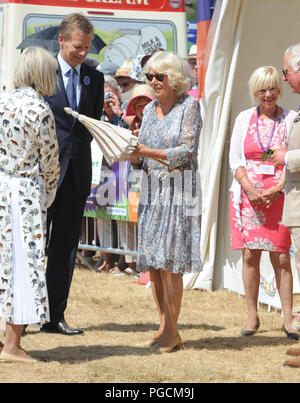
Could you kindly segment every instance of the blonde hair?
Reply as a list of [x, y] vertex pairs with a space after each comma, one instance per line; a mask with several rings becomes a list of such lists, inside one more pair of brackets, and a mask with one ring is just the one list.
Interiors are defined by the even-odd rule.
[[250, 78], [248, 83], [249, 87], [249, 94], [251, 99], [254, 105], [258, 95], [258, 91], [269, 88], [275, 87], [279, 90], [279, 95], [282, 96], [283, 88], [282, 80], [277, 69], [272, 66], [263, 66], [256, 69], [252, 74]]
[[75, 13], [68, 15], [61, 23], [59, 30], [59, 34], [62, 34], [63, 39], [66, 40], [70, 39], [73, 31], [76, 29], [80, 32], [86, 35], [91, 35], [93, 38], [94, 34], [94, 27], [88, 19], [83, 15], [79, 13]]
[[191, 83], [190, 78], [183, 60], [180, 56], [170, 51], [156, 51], [150, 58], [146, 63], [143, 70], [147, 74], [151, 68], [158, 73], [162, 73], [168, 75], [168, 82], [170, 86], [173, 90], [176, 97], [180, 97], [184, 95], [191, 87]]
[[28, 86], [45, 95], [52, 95], [56, 88], [58, 64], [54, 56], [46, 50], [38, 47], [30, 47], [25, 49], [21, 55], [17, 66], [14, 73], [14, 87], [17, 88]]

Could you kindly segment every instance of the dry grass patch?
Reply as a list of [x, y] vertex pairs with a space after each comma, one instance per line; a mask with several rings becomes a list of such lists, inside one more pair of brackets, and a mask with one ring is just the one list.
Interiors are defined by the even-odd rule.
[[[148, 339], [158, 326], [158, 318], [150, 289], [135, 283], [133, 277], [115, 277], [109, 274], [97, 274], [76, 268], [66, 318], [70, 325], [85, 328], [85, 335], [72, 337], [40, 333], [37, 329], [29, 328], [28, 334], [23, 339], [23, 347], [29, 350], [33, 355], [47, 361], [42, 363], [24, 365], [12, 364], [0, 364], [1, 382], [65, 382], [106, 383], [125, 382], [129, 383], [168, 382], [229, 382], [267, 382], [271, 383], [300, 382], [300, 370], [283, 367], [287, 348], [294, 344], [281, 330], [282, 322], [280, 313], [273, 312], [269, 313], [260, 307], [261, 328], [255, 337], [247, 338], [238, 336], [246, 320], [246, 310], [244, 298], [225, 290], [212, 292], [196, 290], [184, 291], [182, 309], [179, 321], [179, 328], [183, 343], [182, 349], [174, 353], [161, 355], [150, 354], [148, 350], [136, 347], [137, 343]], [[299, 301], [294, 305], [300, 305]]]

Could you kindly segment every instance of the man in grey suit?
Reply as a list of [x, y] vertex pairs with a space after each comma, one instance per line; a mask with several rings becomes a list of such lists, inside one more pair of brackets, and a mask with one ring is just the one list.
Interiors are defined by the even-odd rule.
[[[271, 158], [275, 165], [286, 165], [285, 201], [282, 220], [283, 224], [291, 228], [290, 229], [293, 243], [295, 264], [300, 279], [300, 109], [288, 137], [288, 150], [282, 149], [276, 149]], [[289, 47], [286, 51], [284, 57], [283, 80], [289, 83], [294, 93], [300, 94], [300, 42]], [[295, 367], [300, 367], [300, 348], [290, 348], [286, 353], [295, 357], [285, 361], [284, 365]]]

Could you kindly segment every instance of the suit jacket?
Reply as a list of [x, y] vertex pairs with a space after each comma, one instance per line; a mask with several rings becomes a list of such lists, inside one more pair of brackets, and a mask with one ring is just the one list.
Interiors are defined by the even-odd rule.
[[282, 221], [284, 225], [289, 226], [300, 226], [300, 111], [294, 121], [292, 129], [289, 135], [288, 146], [289, 153], [288, 154], [288, 168], [286, 169], [285, 200]]
[[[86, 128], [76, 119], [69, 115], [64, 111], [64, 107], [69, 106], [67, 97], [60, 68], [58, 69], [58, 88], [55, 94], [50, 97], [45, 97], [54, 115], [56, 124], [56, 130], [59, 147], [59, 159], [61, 167], [60, 177], [58, 183], [59, 188], [65, 175], [70, 160], [72, 159], [72, 165], [76, 189], [82, 195], [87, 197], [90, 193], [92, 173], [91, 148], [90, 144], [93, 138]], [[79, 113], [95, 119], [100, 119], [104, 100], [104, 77], [102, 73], [91, 67], [83, 63], [80, 70], [81, 93], [78, 108]]]

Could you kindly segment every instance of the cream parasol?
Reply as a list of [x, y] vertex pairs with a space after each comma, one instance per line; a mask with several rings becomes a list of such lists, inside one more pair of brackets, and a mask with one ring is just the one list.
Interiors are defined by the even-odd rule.
[[108, 164], [111, 165], [116, 161], [121, 161], [128, 160], [131, 154], [134, 150], [138, 142], [138, 138], [132, 134], [130, 130], [117, 126], [113, 125], [110, 123], [101, 121], [82, 115], [68, 107], [64, 107], [65, 111], [83, 124], [94, 138], [102, 152]]
[[[124, 161], [129, 159], [131, 154], [134, 150], [138, 143], [138, 139], [130, 130], [117, 126], [113, 125], [110, 123], [101, 121], [82, 115], [68, 107], [63, 109], [84, 125], [95, 140], [103, 154], [108, 164], [111, 165], [117, 161]], [[168, 167], [169, 165], [160, 160], [156, 159], [155, 160], [163, 165]]]

